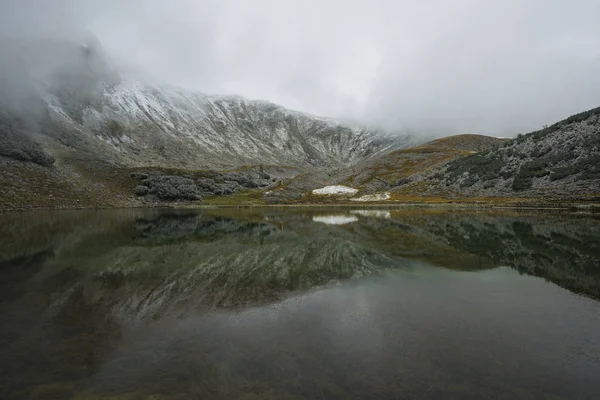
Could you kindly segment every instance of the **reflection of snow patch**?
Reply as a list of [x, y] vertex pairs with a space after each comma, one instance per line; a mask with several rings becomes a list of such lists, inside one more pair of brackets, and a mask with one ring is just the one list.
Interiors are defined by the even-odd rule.
[[341, 225], [350, 223], [358, 221], [358, 218], [354, 216], [338, 215], [332, 215], [330, 216], [315, 216], [312, 218], [313, 222], [319, 222], [324, 223], [328, 225]]
[[375, 210], [353, 210], [355, 211], [351, 211], [351, 213], [359, 215], [366, 217], [380, 218], [387, 219], [391, 218], [391, 215], [389, 211]]
[[350, 199], [352, 201], [364, 202], [375, 201], [380, 201], [387, 200], [391, 197], [389, 192], [384, 192], [386, 193], [381, 193], [369, 195], [365, 195], [358, 197]]
[[358, 189], [353, 188], [341, 185], [329, 185], [331, 186], [326, 186], [322, 188], [312, 190], [312, 193], [316, 195], [353, 195], [357, 193]]

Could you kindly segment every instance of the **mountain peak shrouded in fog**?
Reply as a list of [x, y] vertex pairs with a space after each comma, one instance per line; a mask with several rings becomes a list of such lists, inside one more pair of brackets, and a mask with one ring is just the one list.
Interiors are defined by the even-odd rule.
[[40, 105], [39, 100], [47, 90], [68, 90], [75, 98], [80, 97], [81, 91], [90, 90], [85, 88], [95, 85], [102, 81], [114, 83], [118, 81], [119, 75], [109, 57], [98, 39], [90, 34], [82, 34], [67, 38], [59, 38], [37, 36], [31, 37], [17, 37], [0, 42], [0, 50], [3, 56], [0, 62], [0, 104], [4, 108], [23, 116], [28, 116], [39, 112]]
[[[5, 0], [0, 7], [0, 45], [2, 53], [2, 71], [40, 73], [49, 63], [35, 62], [25, 68], [6, 55], [7, 47], [16, 46], [21, 53], [26, 50], [18, 41], [40, 37], [47, 41], [75, 41], [83, 52], [94, 48], [85, 39], [86, 35], [96, 36], [120, 70], [133, 72], [189, 90], [207, 93], [237, 94], [248, 98], [263, 99], [295, 109], [336, 118], [349, 118], [393, 130], [409, 129], [434, 135], [474, 132], [507, 136], [536, 129], [546, 123], [598, 105], [600, 101], [600, 80], [596, 73], [600, 68], [600, 26], [597, 22], [600, 3], [593, 0], [578, 0], [568, 3], [558, 0], [515, 0], [484, 2], [469, 0], [450, 2], [428, 0], [420, 2], [383, 0], [374, 2], [333, 0], [322, 2], [298, 0], [282, 1], [259, 0], [249, 3], [242, 0], [219, 1], [159, 0], [106, 1], [88, 0]], [[57, 60], [65, 60], [59, 52], [53, 52]]]
[[[137, 8], [110, 1], [100, 8], [95, 1], [57, 1], [52, 8], [33, 0], [23, 1], [32, 7], [25, 9], [16, 1], [6, 3], [0, 26], [0, 152], [24, 179], [36, 179], [22, 162], [55, 168], [67, 176], [53, 177], [67, 183], [72, 178], [64, 167], [84, 169], [96, 162], [111, 172], [118, 168], [172, 168], [190, 170], [223, 170], [270, 165], [276, 172], [226, 180], [241, 185], [223, 188], [219, 177], [201, 177], [198, 185], [207, 193], [229, 193], [232, 189], [268, 187], [260, 201], [291, 202], [318, 188], [350, 183], [366, 197], [379, 190], [430, 193], [433, 189], [498, 194], [552, 190], [562, 197], [566, 192], [586, 194], [596, 187], [597, 174], [581, 174], [596, 162], [597, 112], [584, 113], [556, 124], [560, 128], [541, 142], [535, 134], [525, 145], [494, 150], [474, 148], [477, 141], [500, 147], [500, 143], [486, 136], [459, 135], [426, 147], [414, 146], [458, 130], [509, 137], [549, 113], [540, 125], [561, 119], [562, 113], [598, 98], [596, 75], [587, 70], [600, 61], [593, 34], [598, 28], [585, 17], [568, 31], [548, 28], [561, 7], [551, 2], [538, 17], [535, 29], [527, 25], [540, 4], [527, 0], [528, 8], [508, 0], [509, 14], [492, 4], [484, 7], [469, 0], [454, 8], [428, 0], [429, 7], [398, 6], [384, 0], [380, 11], [353, 0], [344, 7], [334, 1], [326, 3], [318, 16], [294, 1], [268, 4], [257, 0], [254, 8], [231, 9], [212, 2], [191, 3], [176, 0], [168, 7], [152, 0]], [[152, 195], [167, 184], [166, 198], [194, 187], [187, 176], [149, 176], [152, 182], [135, 192]], [[384, 10], [406, 12], [414, 21], [401, 14], [402, 29], [388, 24]], [[501, 35], [495, 31], [508, 23], [516, 29]], [[93, 185], [108, 178], [102, 175], [84, 182]], [[325, 16], [339, 31], [322, 26]], [[278, 180], [294, 176], [293, 180], [276, 187]], [[313, 32], [304, 28], [309, 21], [317, 23]], [[463, 138], [470, 148], [454, 148]], [[424, 12], [432, 18], [418, 25]], [[458, 20], [467, 23], [459, 28], [450, 26]], [[487, 25], [495, 11], [494, 30]], [[365, 22], [349, 29], [348, 21]], [[249, 31], [249, 21], [262, 21]], [[472, 27], [478, 27], [481, 36], [473, 36]], [[594, 9], [594, 5], [582, 1], [580, 6]]]

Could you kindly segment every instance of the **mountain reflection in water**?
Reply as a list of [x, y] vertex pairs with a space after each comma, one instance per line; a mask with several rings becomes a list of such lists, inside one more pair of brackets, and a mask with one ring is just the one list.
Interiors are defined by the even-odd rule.
[[5, 399], [52, 398], [97, 399], [226, 399], [473, 398], [600, 398], [600, 233], [596, 217], [540, 213], [501, 213], [398, 210], [216, 209], [199, 211], [145, 210], [40, 212], [0, 215], [0, 392]]

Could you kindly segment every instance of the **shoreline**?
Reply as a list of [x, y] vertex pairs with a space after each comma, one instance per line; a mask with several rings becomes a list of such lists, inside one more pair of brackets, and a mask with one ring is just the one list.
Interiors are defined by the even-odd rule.
[[263, 209], [291, 208], [295, 209], [307, 208], [372, 209], [426, 209], [469, 210], [490, 210], [494, 209], [501, 210], [529, 210], [552, 211], [585, 212], [593, 213], [600, 212], [600, 203], [570, 202], [514, 202], [478, 202], [458, 201], [456, 202], [438, 202], [368, 203], [319, 203], [263, 204], [195, 204], [186, 203], [176, 204], [165, 204], [134, 206], [77, 207], [28, 207], [9, 209], [0, 209], [0, 214], [9, 213], [47, 211], [78, 211], [101, 210], [128, 210], [151, 209], [234, 209]]

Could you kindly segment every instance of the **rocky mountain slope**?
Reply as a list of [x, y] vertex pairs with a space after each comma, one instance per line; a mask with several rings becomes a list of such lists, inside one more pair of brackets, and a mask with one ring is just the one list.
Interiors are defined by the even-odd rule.
[[[48, 43], [43, 50], [38, 49], [35, 59], [38, 64], [52, 55], [61, 61], [53, 60], [45, 73], [19, 79], [21, 93], [27, 93], [26, 106], [9, 107], [7, 101], [0, 101], [0, 162], [3, 172], [0, 181], [8, 189], [0, 197], [0, 203], [8, 208], [27, 206], [54, 206], [53, 202], [40, 201], [51, 195], [59, 199], [63, 193], [53, 193], [52, 189], [57, 183], [65, 189], [64, 206], [74, 206], [71, 197], [102, 198], [97, 201], [83, 201], [83, 205], [108, 205], [130, 205], [140, 201], [133, 196], [132, 182], [121, 175], [116, 179], [115, 173], [128, 175], [132, 169], [146, 167], [180, 170], [228, 170], [250, 165], [265, 165], [274, 174], [273, 179], [299, 174], [304, 170], [326, 170], [343, 167], [415, 143], [415, 139], [407, 136], [386, 134], [287, 109], [265, 101], [255, 101], [233, 96], [212, 96], [160, 85], [151, 85], [126, 77], [117, 70], [103, 52], [99, 44], [92, 40], [82, 45], [75, 43]], [[128, 197], [112, 203], [108, 198]], [[46, 186], [49, 190], [36, 192], [39, 186]]]
[[124, 76], [116, 69], [97, 43], [92, 40], [85, 43], [52, 43], [39, 50], [35, 59], [38, 65], [53, 55], [44, 73], [16, 79], [17, 84], [0, 81], [0, 209], [28, 208], [137, 206], [160, 202], [195, 202], [216, 196], [236, 195], [212, 204], [264, 203], [337, 202], [336, 196], [312, 198], [313, 190], [329, 185], [346, 185], [363, 201], [404, 201], [416, 198], [468, 199], [487, 198], [554, 198], [593, 197], [600, 193], [600, 108], [579, 114], [539, 131], [507, 140], [478, 135], [460, 135], [439, 139], [420, 146], [418, 139], [407, 135], [392, 135], [297, 112], [263, 101], [253, 101], [234, 96], [212, 96], [159, 85], [145, 84]]
[[479, 151], [483, 151], [497, 147], [507, 140], [482, 135], [464, 134], [439, 139], [417, 146], [385, 153], [360, 161], [353, 165], [339, 169], [333, 173], [318, 171], [303, 174], [286, 181], [282, 186], [270, 191], [265, 198], [268, 202], [277, 203], [296, 201], [303, 201], [308, 202], [329, 200], [340, 201], [335, 197], [317, 199], [310, 196], [313, 189], [329, 185], [342, 185], [359, 190], [359, 199], [363, 196], [391, 189], [410, 182], [416, 174], [423, 174], [436, 169], [455, 159], [467, 156]]
[[408, 181], [412, 175], [429, 171], [439, 167], [453, 160], [467, 156], [477, 152], [486, 151], [497, 147], [507, 140], [483, 135], [464, 134], [438, 139], [419, 146], [398, 150], [359, 162], [355, 166], [343, 171], [334, 178], [335, 183], [342, 183], [357, 188], [362, 189], [364, 193], [371, 193], [378, 190], [385, 190]]
[[267, 102], [247, 100], [239, 97], [206, 96], [168, 88], [147, 87], [135, 82], [123, 80], [117, 84], [104, 86], [90, 105], [82, 110], [69, 108], [69, 98], [51, 94], [46, 97], [52, 120], [71, 131], [86, 135], [101, 148], [105, 158], [132, 165], [159, 165], [195, 169], [232, 167], [250, 164], [268, 164], [302, 166], [332, 166], [349, 164], [383, 151], [405, 146], [409, 140], [388, 137], [360, 128], [345, 126], [336, 122], [289, 110]]
[[[48, 167], [54, 164], [54, 157], [43, 150], [42, 146], [34, 140], [29, 132], [25, 121], [15, 118], [9, 114], [0, 110], [0, 156], [20, 161], [31, 162], [39, 165]], [[30, 129], [35, 129], [35, 127], [30, 127]]]
[[404, 147], [411, 142], [406, 137], [388, 136], [359, 127], [343, 125], [335, 121], [289, 110], [265, 101], [254, 101], [234, 96], [211, 96], [162, 85], [152, 85], [128, 78], [117, 71], [104, 54], [100, 46], [92, 42], [80, 48], [72, 48], [68, 58], [72, 62], [60, 66], [46, 76], [41, 84], [45, 115], [44, 123], [52, 126], [46, 133], [64, 145], [91, 152], [107, 160], [131, 166], [162, 166], [195, 169], [233, 167], [250, 164], [270, 164], [300, 166], [333, 166], [350, 164], [383, 151]]
[[[398, 150], [360, 161], [352, 166], [340, 169], [336, 174], [304, 175], [295, 178], [285, 187], [271, 193], [271, 197], [278, 195], [274, 202], [298, 198], [305, 202], [343, 202], [347, 201], [388, 202], [433, 202], [464, 201], [527, 203], [553, 201], [597, 201], [600, 197], [600, 107], [571, 117], [538, 131], [509, 140], [478, 135], [460, 135], [439, 139], [420, 146]], [[357, 193], [355, 197], [345, 195], [311, 196], [311, 189], [327, 185], [343, 185]]]
[[548, 196], [562, 197], [566, 196], [595, 195], [600, 194], [600, 107], [592, 110], [578, 114], [538, 131], [523, 135], [504, 143], [500, 147], [455, 160], [436, 171], [413, 177], [412, 183], [396, 189], [402, 191], [420, 191], [427, 194], [438, 194], [468, 196], [527, 196], [531, 197]]

